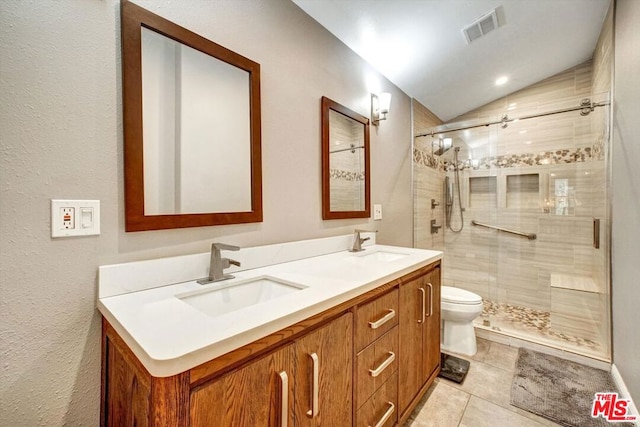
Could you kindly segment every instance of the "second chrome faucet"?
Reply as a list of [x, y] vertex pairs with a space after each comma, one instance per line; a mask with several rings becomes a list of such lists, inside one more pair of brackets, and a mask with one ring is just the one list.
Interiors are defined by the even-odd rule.
[[212, 243], [209, 273], [209, 277], [196, 281], [200, 284], [206, 284], [233, 278], [234, 276], [228, 274], [224, 274], [224, 269], [229, 268], [230, 265], [241, 266], [241, 262], [226, 258], [222, 258], [221, 254], [221, 250], [239, 251], [240, 247], [221, 243]]
[[377, 230], [372, 231], [356, 229], [354, 232], [353, 242], [351, 247], [348, 252], [359, 252], [365, 250], [362, 246], [362, 245], [365, 241], [370, 240], [370, 237], [362, 238], [361, 239], [360, 233], [367, 232], [377, 232]]

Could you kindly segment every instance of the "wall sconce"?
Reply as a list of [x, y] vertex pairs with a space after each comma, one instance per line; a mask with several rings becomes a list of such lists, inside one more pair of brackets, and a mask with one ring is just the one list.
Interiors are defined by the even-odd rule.
[[372, 121], [373, 125], [378, 126], [381, 120], [386, 120], [387, 116], [389, 112], [391, 99], [391, 94], [387, 92], [383, 92], [377, 95], [372, 93], [371, 95], [372, 113]]

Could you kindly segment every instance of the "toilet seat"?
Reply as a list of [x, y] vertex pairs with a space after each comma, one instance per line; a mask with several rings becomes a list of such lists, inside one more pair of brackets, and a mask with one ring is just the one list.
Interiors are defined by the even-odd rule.
[[482, 304], [482, 298], [478, 295], [469, 291], [463, 289], [447, 286], [443, 286], [441, 289], [441, 301], [453, 304], [472, 305]]

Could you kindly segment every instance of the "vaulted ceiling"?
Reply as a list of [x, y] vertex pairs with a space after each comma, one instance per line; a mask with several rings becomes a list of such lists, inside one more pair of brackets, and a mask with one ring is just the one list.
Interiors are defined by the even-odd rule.
[[[291, 0], [411, 97], [416, 99], [445, 121], [581, 63], [591, 58], [609, 5], [610, 0]], [[495, 9], [499, 26], [469, 44], [462, 30]], [[498, 87], [494, 82], [503, 75], [508, 81]]]

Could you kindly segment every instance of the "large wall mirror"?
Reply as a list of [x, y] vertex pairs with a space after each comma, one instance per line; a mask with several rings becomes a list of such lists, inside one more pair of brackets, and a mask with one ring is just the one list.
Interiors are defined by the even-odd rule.
[[213, 42], [127, 1], [122, 2], [122, 39], [125, 187], [125, 231], [136, 231], [243, 223], [262, 221], [260, 85], [260, 68], [258, 64]]
[[323, 219], [366, 218], [370, 217], [370, 176], [369, 143], [369, 119], [323, 96], [322, 101], [322, 181]]

